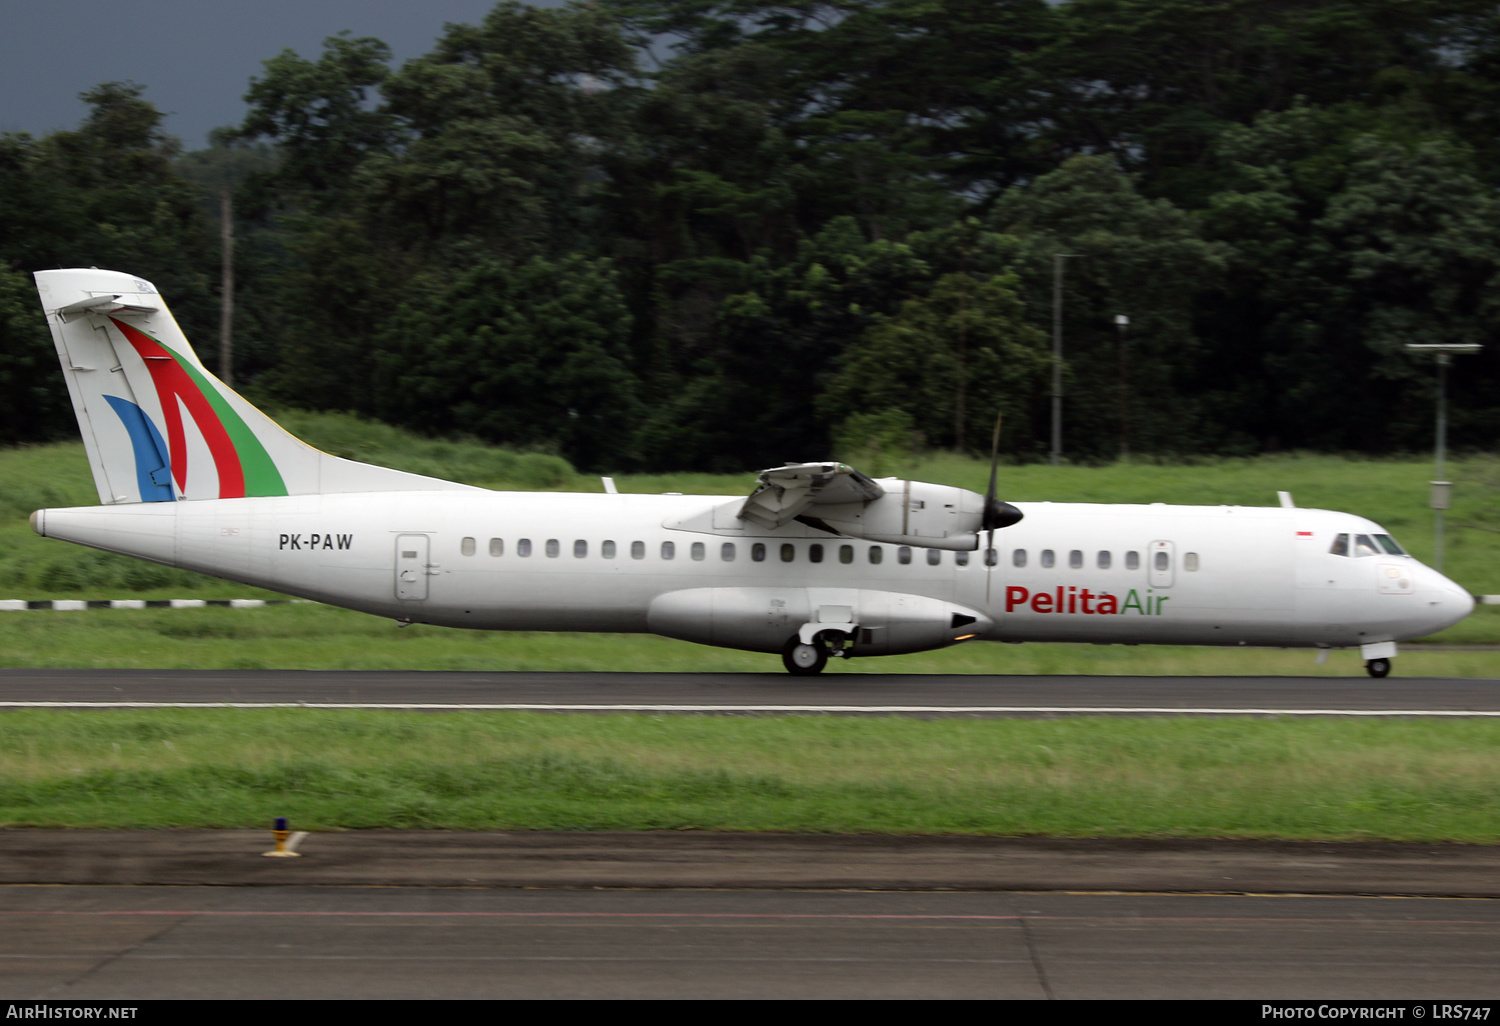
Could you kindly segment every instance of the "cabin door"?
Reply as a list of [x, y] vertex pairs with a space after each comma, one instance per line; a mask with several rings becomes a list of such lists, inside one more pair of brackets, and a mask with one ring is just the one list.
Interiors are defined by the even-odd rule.
[[395, 584], [396, 597], [400, 600], [420, 601], [428, 598], [428, 580], [430, 564], [430, 537], [424, 534], [402, 534], [396, 538]]

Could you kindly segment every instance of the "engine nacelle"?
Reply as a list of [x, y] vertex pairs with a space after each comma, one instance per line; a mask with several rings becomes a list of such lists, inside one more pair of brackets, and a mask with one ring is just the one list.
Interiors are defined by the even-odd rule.
[[974, 492], [952, 486], [883, 478], [878, 483], [884, 487], [886, 494], [868, 503], [849, 503], [814, 507], [808, 513], [842, 534], [884, 543], [963, 551], [972, 551], [979, 547], [979, 533], [983, 521], [984, 497]]
[[650, 632], [697, 643], [769, 653], [780, 652], [788, 640], [809, 625], [853, 636], [853, 655], [890, 655], [936, 649], [985, 634], [994, 624], [986, 615], [956, 603], [920, 596], [869, 589], [776, 588], [690, 588], [660, 595], [650, 603], [647, 621]]

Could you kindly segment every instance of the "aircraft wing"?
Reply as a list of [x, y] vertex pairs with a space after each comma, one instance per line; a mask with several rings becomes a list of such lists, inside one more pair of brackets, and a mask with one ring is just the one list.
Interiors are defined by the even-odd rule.
[[824, 463], [791, 464], [761, 471], [756, 489], [745, 501], [738, 516], [766, 528], [776, 528], [794, 520], [816, 506], [871, 502], [886, 493], [880, 484], [845, 464], [829, 462]]

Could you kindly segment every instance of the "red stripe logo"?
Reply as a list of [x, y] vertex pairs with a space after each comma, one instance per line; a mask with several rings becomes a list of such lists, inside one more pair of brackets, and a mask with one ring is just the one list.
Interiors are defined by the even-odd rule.
[[178, 404], [179, 397], [208, 445], [219, 477], [219, 498], [245, 496], [244, 474], [237, 451], [224, 426], [201, 391], [171, 353], [153, 339], [127, 324], [111, 318], [112, 323], [118, 328], [143, 359], [157, 391], [167, 429], [172, 472], [180, 491], [184, 491], [187, 472], [186, 441]]

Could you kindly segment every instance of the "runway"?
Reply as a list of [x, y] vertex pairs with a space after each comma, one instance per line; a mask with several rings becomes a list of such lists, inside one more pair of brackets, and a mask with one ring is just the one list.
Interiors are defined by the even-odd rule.
[[351, 707], [751, 713], [820, 713], [993, 716], [1095, 714], [1403, 715], [1500, 716], [1500, 679], [1432, 678], [1017, 676], [864, 674], [838, 673], [809, 679], [777, 674], [692, 673], [388, 672], [354, 671], [4, 669], [0, 671], [0, 708], [21, 706], [284, 705]]

